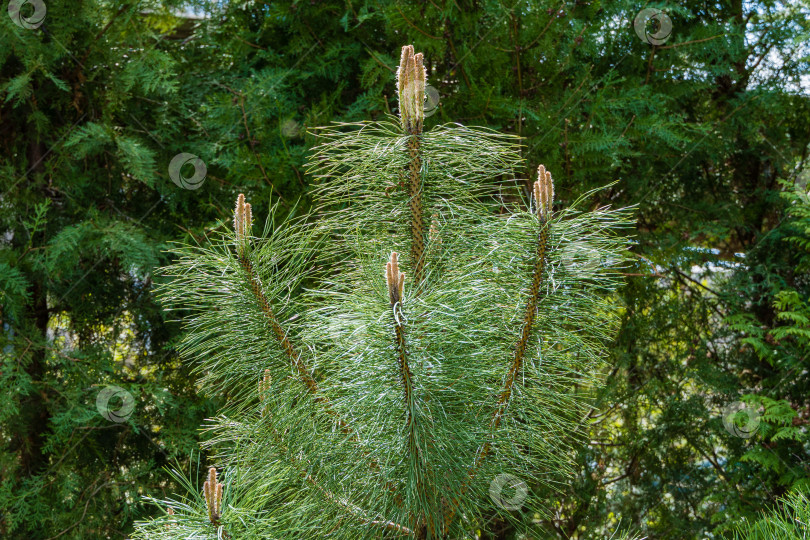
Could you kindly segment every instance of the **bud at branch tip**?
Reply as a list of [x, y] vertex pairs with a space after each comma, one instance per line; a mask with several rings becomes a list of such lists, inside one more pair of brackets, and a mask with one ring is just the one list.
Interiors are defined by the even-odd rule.
[[217, 523], [221, 516], [221, 507], [223, 488], [223, 484], [217, 482], [217, 475], [216, 468], [212, 467], [209, 470], [208, 480], [203, 483], [203, 491], [207, 506], [210, 523]]
[[391, 305], [393, 306], [402, 300], [404, 287], [405, 274], [399, 270], [398, 259], [398, 252], [391, 252], [390, 261], [386, 263], [386, 279], [389, 292], [389, 297]]
[[402, 47], [401, 60], [396, 76], [399, 101], [399, 108], [402, 126], [409, 134], [421, 134], [424, 118], [424, 108], [426, 77], [426, 70], [423, 64], [423, 53], [414, 54], [414, 50], [412, 44]]
[[537, 216], [548, 220], [553, 203], [554, 195], [554, 188], [551, 173], [545, 169], [544, 165], [539, 165], [538, 170], [538, 178], [535, 182], [533, 188], [533, 193], [537, 208]]
[[250, 233], [252, 221], [252, 211], [250, 203], [245, 203], [245, 195], [240, 193], [237, 199], [234, 214], [234, 230], [236, 238], [237, 248], [240, 256], [243, 255], [244, 246]]

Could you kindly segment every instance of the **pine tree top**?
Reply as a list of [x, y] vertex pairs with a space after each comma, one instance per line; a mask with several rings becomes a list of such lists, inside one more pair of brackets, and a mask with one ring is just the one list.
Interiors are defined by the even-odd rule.
[[499, 194], [515, 187], [515, 171], [522, 167], [519, 138], [450, 123], [423, 131], [425, 71], [422, 56], [406, 45], [397, 75], [401, 118], [324, 127], [307, 169], [318, 182], [315, 212], [275, 224], [273, 208], [262, 235], [251, 235], [252, 210], [242, 194], [237, 201], [232, 229], [206, 245], [177, 247], [178, 262], [163, 270], [172, 279], [161, 294], [169, 307], [183, 311], [187, 332], [182, 352], [196, 363], [206, 391], [226, 396], [229, 404], [208, 426], [210, 450], [224, 474], [224, 484], [210, 479], [204, 499], [194, 494], [189, 502], [163, 501], [175, 513], [142, 525], [142, 536], [174, 539], [217, 529], [228, 538], [378, 537], [460, 538], [499, 519], [525, 531], [544, 510], [532, 494], [533, 487], [558, 483], [570, 467], [570, 445], [582, 432], [587, 392], [597, 381], [604, 345], [615, 329], [617, 306], [611, 292], [619, 285], [627, 240], [620, 233], [630, 217], [626, 210], [578, 211], [579, 202], [555, 213], [553, 179], [542, 165], [527, 201], [506, 202]]

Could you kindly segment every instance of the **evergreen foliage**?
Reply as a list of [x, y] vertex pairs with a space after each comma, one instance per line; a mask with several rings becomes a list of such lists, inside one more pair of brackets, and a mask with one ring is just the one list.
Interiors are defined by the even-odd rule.
[[803, 492], [791, 492], [780, 501], [781, 506], [773, 510], [755, 522], [739, 524], [735, 528], [735, 538], [750, 540], [800, 540], [807, 537], [808, 529], [808, 523], [810, 519], [810, 501]]
[[[810, 115], [807, 92], [810, 7], [806, 0], [661, 3], [441, 0], [427, 2], [302, 0], [263, 2], [44, 0], [48, 11], [42, 27], [25, 30], [0, 10], [0, 348], [3, 389], [0, 419], [0, 536], [12, 538], [126, 538], [142, 509], [139, 494], [167, 497], [182, 485], [160, 469], [177, 456], [186, 472], [200, 421], [215, 410], [177, 355], [178, 325], [168, 324], [153, 295], [154, 265], [170, 262], [163, 249], [170, 239], [194, 243], [231, 214], [228, 202], [244, 192], [263, 218], [273, 200], [280, 223], [300, 198], [302, 211], [311, 206], [304, 161], [316, 138], [305, 127], [371, 119], [383, 123], [397, 105], [393, 76], [401, 43], [415, 43], [441, 100], [425, 129], [456, 122], [523, 137], [519, 177], [528, 195], [537, 162], [554, 171], [557, 208], [563, 211], [596, 186], [587, 207], [638, 205], [633, 267], [625, 271], [619, 334], [610, 351], [608, 380], [584, 421], [590, 436], [576, 447], [576, 482], [530, 488], [552, 516], [540, 519], [541, 538], [608, 538], [622, 525], [655, 539], [730, 537], [736, 524], [756, 522], [790, 490], [806, 491], [810, 411], [806, 339], [808, 311], [806, 186]], [[114, 425], [99, 415], [93, 400], [107, 384], [124, 387], [137, 398], [130, 420]], [[179, 151], [200, 155], [209, 172], [200, 190], [182, 190], [168, 178], [167, 165]], [[642, 7], [662, 7], [673, 23], [667, 42], [654, 46], [637, 37], [632, 21]], [[740, 399], [757, 412], [760, 425], [748, 440], [731, 435], [722, 424], [725, 407]], [[511, 527], [502, 522], [492, 537], [510, 539]], [[187, 491], [202, 497], [202, 479]], [[177, 14], [199, 8], [202, 18]], [[200, 471], [208, 470], [207, 456], [199, 456]]]
[[[299, 538], [303, 536], [451, 538], [470, 537], [502, 521], [527, 534], [546, 512], [531, 495], [529, 485], [553, 485], [570, 466], [572, 426], [587, 412], [583, 400], [598, 378], [604, 351], [618, 320], [615, 300], [627, 239], [618, 233], [629, 224], [627, 210], [580, 211], [581, 202], [554, 214], [552, 175], [540, 165], [529, 208], [515, 202], [505, 206], [498, 191], [510, 192], [520, 162], [518, 138], [450, 123], [423, 131], [425, 74], [421, 56], [406, 45], [397, 74], [400, 118], [327, 127], [307, 166], [318, 180], [315, 216], [268, 226], [260, 237], [251, 235], [252, 209], [241, 194], [236, 202], [233, 229], [202, 245], [180, 247], [162, 294], [169, 306], [187, 313], [183, 354], [197, 361], [205, 390], [226, 397], [226, 406], [208, 427], [211, 448], [226, 479], [221, 503], [206, 492], [206, 505], [173, 500], [160, 501], [174, 512], [142, 524], [141, 538], [231, 537], [236, 538]], [[520, 479], [514, 496], [500, 498], [504, 479]]]
[[[159, 470], [176, 459], [186, 460], [197, 447], [196, 427], [214, 405], [198, 395], [188, 370], [179, 364], [171, 346], [175, 335], [151, 293], [154, 268], [165, 262], [165, 240], [176, 237], [183, 201], [165, 173], [165, 164], [174, 153], [167, 143], [182, 128], [183, 120], [171, 109], [181, 107], [185, 97], [177, 92], [178, 43], [160, 32], [157, 21], [177, 26], [168, 14], [145, 22], [136, 3], [46, 1], [47, 15], [39, 29], [26, 29], [15, 24], [4, 2], [0, 19], [0, 275], [0, 479], [0, 537], [77, 539], [123, 537], [140, 509], [142, 493], [174, 489]], [[115, 386], [126, 392], [106, 403], [116, 411], [131, 403], [131, 415], [114, 422], [100, 414], [97, 399], [105, 389]], [[164, 128], [150, 133], [149, 127], [165, 123]]]

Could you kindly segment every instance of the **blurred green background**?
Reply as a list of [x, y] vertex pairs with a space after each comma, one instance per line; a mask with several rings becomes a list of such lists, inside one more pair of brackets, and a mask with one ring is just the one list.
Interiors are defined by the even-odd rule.
[[[311, 181], [301, 170], [315, 139], [305, 130], [334, 121], [372, 120], [396, 109], [395, 72], [403, 44], [424, 53], [429, 82], [440, 99], [425, 127], [448, 122], [484, 126], [525, 137], [525, 186], [540, 162], [553, 173], [562, 206], [595, 187], [619, 180], [600, 196], [600, 204], [638, 205], [634, 252], [639, 264], [625, 276], [622, 328], [611, 351], [607, 382], [587, 419], [591, 441], [578, 449], [576, 476], [558, 492], [545, 494], [554, 518], [538, 523], [537, 538], [605, 538], [621, 523], [652, 539], [723, 538], [736, 525], [757, 519], [790, 491], [810, 491], [810, 206], [807, 165], [810, 135], [810, 1], [698, 2], [428, 0], [417, 2], [333, 0], [214, 2], [72, 0], [12, 0], [0, 14], [0, 439], [0, 538], [125, 538], [146, 511], [141, 496], [164, 497], [177, 490], [163, 466], [205, 467], [198, 450], [199, 424], [217, 411], [218, 397], [199, 394], [191, 367], [180, 363], [175, 348], [181, 329], [154, 299], [154, 269], [169, 262], [164, 251], [171, 240], [198, 240], [231, 218], [235, 195], [245, 192], [262, 224], [273, 201], [286, 213], [297, 203], [307, 207]], [[184, 188], [171, 180], [168, 166], [180, 152], [200, 157], [207, 170], [203, 183]], [[113, 403], [133, 406], [126, 418], [104, 418], [96, 401], [108, 385], [126, 390]], [[641, 9], [665, 10], [647, 22]], [[179, 172], [189, 178], [195, 171], [188, 163]]]

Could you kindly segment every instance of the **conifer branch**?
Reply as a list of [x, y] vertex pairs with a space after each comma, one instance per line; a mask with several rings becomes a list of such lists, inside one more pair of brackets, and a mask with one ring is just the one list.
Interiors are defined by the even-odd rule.
[[[240, 264], [247, 275], [253, 294], [257, 299], [274, 335], [295, 368], [302, 382], [313, 396], [315, 401], [323, 405], [327, 414], [334, 417], [344, 434], [350, 435], [353, 441], [360, 443], [355, 432], [343, 419], [337, 417], [337, 413], [332, 407], [328, 398], [322, 394], [318, 385], [301, 356], [288, 337], [287, 333], [278, 321], [263, 290], [262, 284], [247, 254], [247, 245], [252, 216], [250, 204], [245, 202], [244, 194], [240, 194], [237, 199], [234, 221], [237, 251]], [[380, 469], [377, 463], [372, 461], [371, 465], [372, 469]]]
[[[534, 322], [540, 297], [540, 289], [544, 278], [550, 229], [551, 208], [553, 203], [554, 189], [551, 174], [541, 164], [538, 168], [538, 179], [533, 186], [535, 209], [539, 222], [539, 230], [534, 260], [534, 267], [520, 336], [515, 346], [514, 356], [490, 423], [490, 433], [494, 433], [499, 427], [506, 411], [516, 382], [523, 366], [526, 349]], [[462, 486], [460, 495], [464, 494], [470, 482], [474, 479], [484, 460], [491, 450], [491, 443], [488, 439], [478, 451], [473, 462], [467, 483]], [[460, 497], [456, 497], [452, 501], [448, 510], [444, 530], [446, 534], [458, 507]]]
[[407, 185], [411, 215], [411, 256], [414, 267], [414, 280], [417, 292], [424, 276], [424, 265], [425, 231], [421, 173], [422, 169], [421, 140], [424, 118], [424, 103], [426, 76], [422, 53], [414, 54], [413, 46], [409, 45], [402, 48], [401, 61], [397, 74], [400, 113], [403, 129], [412, 136], [408, 141], [408, 181]]
[[[359, 446], [360, 441], [355, 430], [350, 427], [347, 422], [340, 418], [327, 397], [323, 395], [317, 383], [295, 347], [287, 336], [287, 333], [278, 321], [263, 290], [262, 284], [259, 277], [255, 272], [247, 251], [252, 215], [250, 204], [245, 202], [244, 194], [240, 194], [237, 199], [234, 215], [234, 230], [236, 238], [236, 246], [240, 264], [248, 276], [252, 292], [259, 302], [261, 308], [277, 340], [295, 368], [301, 380], [312, 395], [315, 401], [323, 406], [326, 413], [333, 417], [344, 434], [348, 435], [351, 441]], [[270, 373], [266, 370], [260, 385], [260, 397], [269, 387], [271, 382]], [[366, 450], [360, 449], [364, 456], [369, 459], [370, 470], [380, 471], [379, 463], [368, 455]], [[385, 487], [392, 493], [395, 489], [391, 482], [386, 482]]]
[[[550, 172], [546, 171], [544, 166], [540, 165], [538, 169], [538, 179], [534, 184], [534, 192], [537, 204], [537, 213], [540, 224], [540, 229], [536, 246], [533, 275], [523, 321], [521, 335], [516, 345], [514, 358], [496, 408], [491, 425], [493, 431], [499, 427], [512, 393], [513, 388], [522, 367], [526, 349], [533, 325], [539, 300], [541, 285], [544, 277], [548, 242], [550, 234], [550, 226], [549, 221], [551, 205], [553, 201], [553, 184]], [[476, 458], [475, 468], [478, 468], [490, 449], [490, 443], [486, 442]]]
[[[278, 321], [264, 293], [260, 279], [254, 270], [253, 265], [247, 254], [247, 245], [250, 229], [252, 216], [250, 204], [245, 202], [244, 194], [240, 194], [237, 199], [234, 217], [234, 229], [236, 237], [236, 246], [239, 263], [246, 273], [253, 293], [259, 303], [260, 307], [266, 318], [274, 335], [295, 368], [302, 382], [313, 395], [315, 400], [326, 405], [329, 400], [320, 394], [318, 385], [299, 353], [289, 339], [287, 333]], [[345, 432], [350, 433], [350, 429], [342, 420], [338, 419], [338, 423]], [[330, 414], [335, 414], [329, 407]]]
[[424, 488], [424, 477], [421, 464], [421, 458], [416, 429], [415, 416], [416, 404], [413, 381], [413, 374], [410, 368], [407, 354], [404, 319], [402, 308], [405, 274], [399, 270], [398, 252], [392, 252], [389, 260], [386, 264], [386, 278], [393, 321], [400, 376], [403, 387], [406, 417], [408, 456], [412, 471], [415, 475], [417, 490], [421, 493]]
[[386, 264], [386, 277], [389, 293], [389, 297], [394, 323], [395, 334], [401, 380], [403, 385], [408, 412], [408, 425], [411, 426], [412, 419], [413, 389], [413, 376], [408, 364], [402, 310], [402, 302], [405, 274], [399, 270], [397, 252], [392, 252], [390, 259]]

